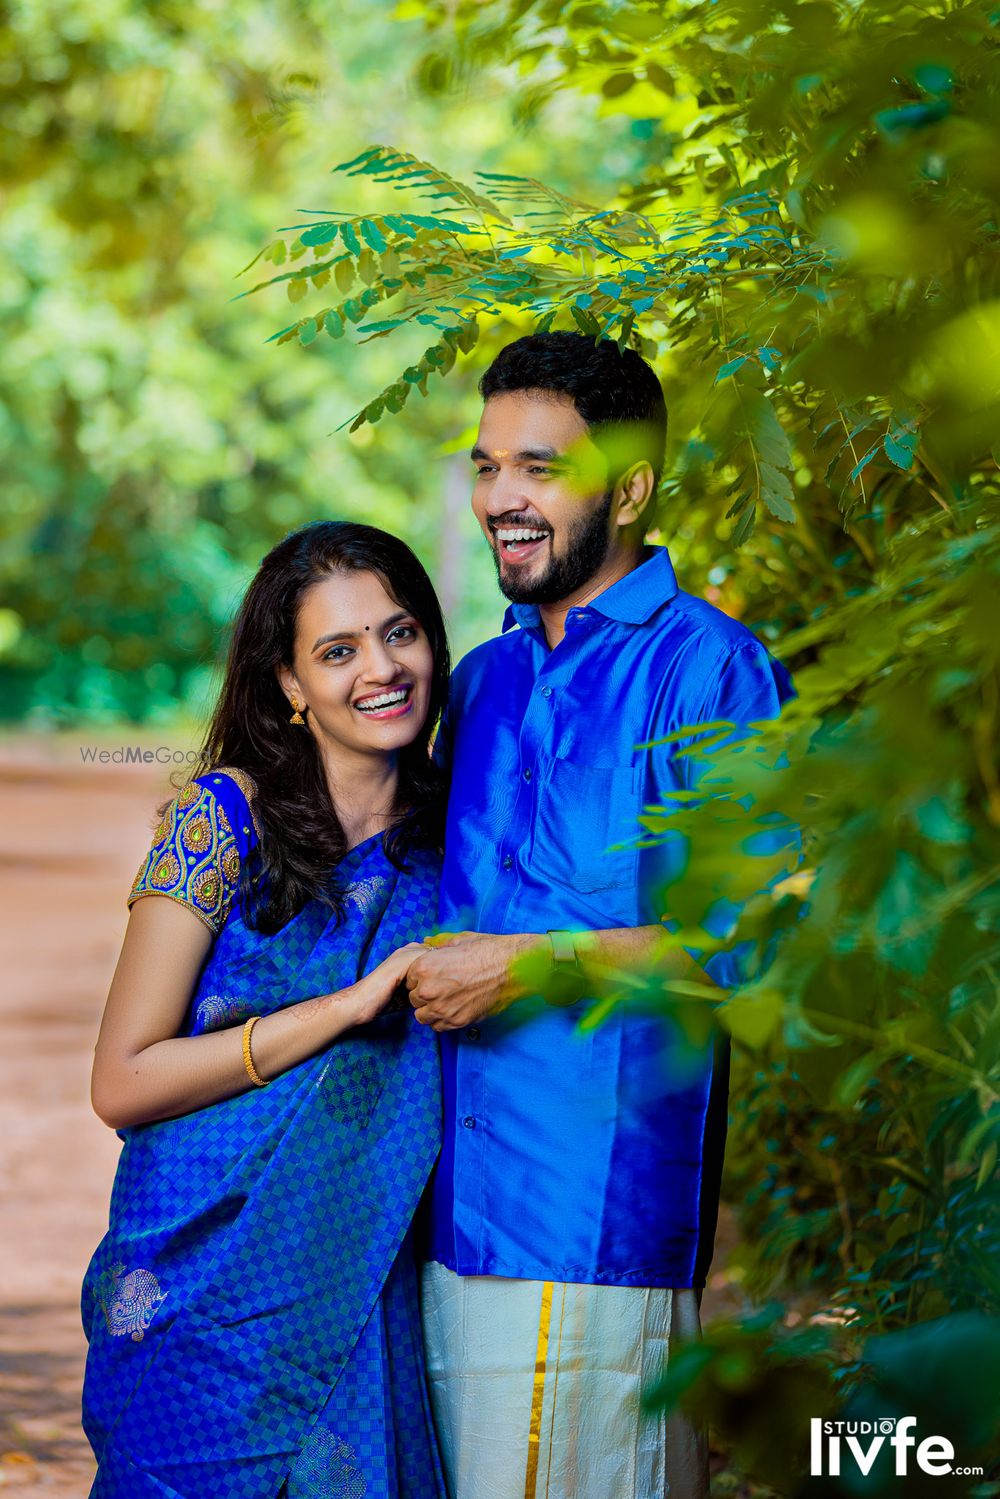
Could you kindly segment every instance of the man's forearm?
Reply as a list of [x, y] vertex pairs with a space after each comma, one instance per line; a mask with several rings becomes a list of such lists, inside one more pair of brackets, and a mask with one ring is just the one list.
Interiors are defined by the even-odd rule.
[[[656, 969], [657, 973], [668, 980], [679, 980], [714, 987], [712, 979], [683, 947], [678, 947], [661, 925], [560, 932], [553, 939], [546, 933], [532, 940], [528, 934], [512, 938], [512, 953], [516, 972], [518, 956], [528, 950], [537, 961], [548, 962], [555, 971], [571, 967], [574, 961], [581, 972], [598, 974], [602, 971]], [[531, 988], [519, 983], [518, 988], [522, 993], [529, 993]], [[522, 939], [531, 945], [519, 948]], [[574, 957], [569, 956], [570, 943]]]
[[558, 956], [554, 941], [546, 933], [488, 934], [465, 932], [428, 939], [428, 953], [416, 958], [407, 973], [407, 983], [417, 1020], [439, 1030], [458, 1029], [531, 995], [544, 993], [552, 1004], [571, 1004], [588, 994], [602, 993], [615, 986], [615, 972], [654, 972], [660, 980], [703, 986], [709, 994], [714, 986], [706, 974], [660, 925], [635, 928], [617, 928], [571, 933], [573, 955], [567, 961]]

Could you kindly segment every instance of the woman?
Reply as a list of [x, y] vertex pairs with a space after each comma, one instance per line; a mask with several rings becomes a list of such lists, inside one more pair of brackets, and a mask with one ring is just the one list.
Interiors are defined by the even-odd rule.
[[409, 1226], [439, 1146], [439, 1076], [434, 1038], [394, 996], [436, 913], [443, 796], [427, 747], [448, 687], [448, 652], [441, 611], [426, 573], [404, 543], [369, 526], [322, 521], [287, 538], [266, 557], [239, 611], [221, 697], [205, 741], [201, 772], [167, 808], [131, 893], [129, 924], [98, 1039], [93, 1078], [93, 1106], [125, 1140], [112, 1198], [110, 1228], [86, 1274], [83, 1308], [89, 1344], [83, 1421], [100, 1464], [92, 1495], [108, 1499], [277, 1499], [323, 1495], [439, 1499], [443, 1490], [425, 1390]]

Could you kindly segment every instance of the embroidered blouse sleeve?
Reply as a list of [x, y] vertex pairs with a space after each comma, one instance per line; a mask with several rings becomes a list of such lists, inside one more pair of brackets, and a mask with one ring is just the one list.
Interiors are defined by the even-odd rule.
[[241, 865], [236, 840], [224, 809], [208, 789], [192, 781], [166, 809], [154, 835], [153, 846], [141, 866], [128, 897], [128, 906], [144, 895], [165, 895], [188, 907], [217, 935], [225, 922], [238, 887]]

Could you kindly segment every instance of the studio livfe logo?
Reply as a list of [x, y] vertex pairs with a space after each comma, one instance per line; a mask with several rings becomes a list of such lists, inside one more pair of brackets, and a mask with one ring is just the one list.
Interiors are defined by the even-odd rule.
[[872, 1420], [828, 1420], [813, 1418], [810, 1422], [810, 1473], [814, 1476], [841, 1476], [843, 1462], [855, 1464], [864, 1476], [870, 1473], [879, 1455], [887, 1445], [894, 1450], [896, 1476], [905, 1477], [910, 1471], [911, 1457], [922, 1472], [931, 1476], [981, 1473], [982, 1469], [956, 1468], [954, 1446], [945, 1436], [931, 1434], [919, 1441], [914, 1430], [918, 1423], [915, 1415], [897, 1418], [879, 1418]]

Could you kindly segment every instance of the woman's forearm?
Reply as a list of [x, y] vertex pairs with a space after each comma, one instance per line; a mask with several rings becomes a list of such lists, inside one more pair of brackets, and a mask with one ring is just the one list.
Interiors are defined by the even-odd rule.
[[[95, 1068], [92, 1095], [95, 1111], [111, 1128], [123, 1128], [187, 1114], [255, 1087], [244, 1064], [242, 1024], [225, 1029], [191, 1037], [179, 1037], [157, 1041], [129, 1056], [103, 1060], [102, 1067]], [[370, 1018], [373, 1000], [373, 974], [344, 990], [306, 1000], [262, 1018], [253, 1027], [251, 1044], [254, 1069], [267, 1081], [326, 1047], [344, 1031]]]

